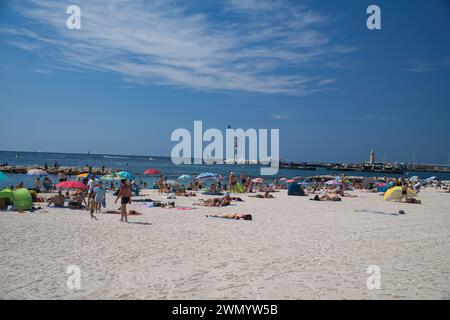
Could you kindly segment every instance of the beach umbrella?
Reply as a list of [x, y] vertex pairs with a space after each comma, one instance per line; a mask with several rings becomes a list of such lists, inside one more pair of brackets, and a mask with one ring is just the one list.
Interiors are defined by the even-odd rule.
[[179, 181], [173, 180], [167, 180], [166, 183], [170, 186], [176, 186], [174, 185], [182, 186], [182, 185]]
[[83, 173], [79, 174], [75, 177], [80, 178], [85, 178], [89, 177], [90, 174], [88, 173]]
[[296, 182], [294, 179], [290, 179], [285, 182], [287, 183], [292, 183]]
[[278, 180], [280, 181], [287, 181], [288, 179], [284, 177], [283, 177]]
[[205, 172], [207, 173], [202, 173], [198, 175], [195, 179], [195, 180], [204, 179], [212, 179], [217, 178], [217, 175], [213, 173], [209, 172]]
[[149, 175], [154, 175], [162, 173], [159, 170], [155, 169], [149, 169], [145, 171], [144, 174]]
[[298, 180], [304, 178], [300, 176], [296, 176], [290, 179], [294, 180]]
[[330, 180], [326, 182], [325, 181], [325, 185], [329, 185], [336, 186], [341, 184], [341, 182], [336, 180]]
[[4, 173], [0, 171], [0, 181], [3, 181], [7, 179], [7, 177]]
[[115, 173], [111, 173], [109, 174], [103, 175], [103, 176], [99, 178], [102, 180], [120, 180], [121, 178]]
[[374, 184], [376, 185], [374, 186], [381, 187], [385, 187], [387, 184], [383, 182], [378, 182]]
[[65, 181], [56, 185], [57, 188], [72, 189], [79, 189], [86, 190], [88, 187], [84, 184], [82, 182], [76, 181]]
[[122, 179], [134, 180], [135, 179], [134, 175], [129, 172], [123, 171], [119, 172], [116, 174]]
[[428, 183], [429, 183], [437, 179], [437, 178], [438, 177], [435, 176], [425, 179], [425, 182]]
[[49, 174], [46, 171], [38, 169], [30, 169], [29, 171], [28, 169], [27, 175], [32, 176], [43, 176]]
[[262, 178], [255, 178], [251, 180], [253, 181], [251, 182], [258, 183], [263, 183], [265, 180]]
[[[398, 186], [390, 188], [386, 191], [384, 196], [384, 200], [388, 201], [397, 200], [397, 201], [403, 198], [402, 189], [403, 191], [402, 187]], [[407, 191], [407, 197], [410, 198], [416, 197], [417, 195], [413, 190], [409, 189]]]
[[412, 182], [420, 180], [419, 179], [419, 177], [417, 176], [412, 176], [412, 178], [411, 176], [409, 180]]
[[176, 179], [180, 180], [184, 180], [191, 179], [191, 176], [186, 174], [184, 174], [182, 175]]

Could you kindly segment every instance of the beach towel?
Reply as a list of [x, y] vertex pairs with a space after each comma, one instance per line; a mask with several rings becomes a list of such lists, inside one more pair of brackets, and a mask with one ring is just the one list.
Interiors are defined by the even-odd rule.
[[156, 207], [154, 203], [155, 202], [141, 202], [143, 203], [136, 204], [136, 206], [144, 208], [152, 208]]
[[184, 206], [177, 206], [176, 209], [179, 210], [184, 210], [184, 211], [188, 210], [192, 210], [196, 209], [196, 208]]

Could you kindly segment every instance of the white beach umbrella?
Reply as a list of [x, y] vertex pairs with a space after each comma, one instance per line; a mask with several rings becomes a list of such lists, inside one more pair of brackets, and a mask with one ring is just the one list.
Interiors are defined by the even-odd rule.
[[48, 175], [48, 173], [46, 171], [38, 169], [32, 169], [27, 172], [27, 175], [32, 176], [41, 176]]

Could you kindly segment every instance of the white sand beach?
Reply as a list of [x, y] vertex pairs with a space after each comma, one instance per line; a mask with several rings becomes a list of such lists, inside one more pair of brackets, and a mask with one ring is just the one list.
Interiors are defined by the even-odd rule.
[[[32, 213], [0, 212], [0, 299], [450, 299], [450, 194], [427, 188], [420, 193], [421, 205], [387, 202], [378, 194], [358, 191], [355, 198], [343, 198], [341, 202], [315, 202], [306, 197], [288, 197], [285, 190], [274, 194], [275, 199], [258, 199], [240, 195], [246, 202], [234, 202], [232, 206], [221, 208], [200, 208], [184, 211], [175, 209], [143, 208], [134, 202], [130, 207], [144, 214], [129, 217], [130, 224], [119, 222], [119, 214], [98, 214], [99, 221], [91, 220], [88, 211], [48, 208], [43, 203], [43, 209]], [[78, 291], [67, 288], [67, 266], [78, 265], [81, 271], [81, 287]], [[368, 275], [366, 271], [369, 265], [378, 265], [381, 271], [381, 288], [369, 290], [366, 284]], [[205, 217], [205, 215], [231, 212], [251, 213], [253, 221], [231, 220]], [[407, 215], [389, 215], [354, 212], [363, 209], [373, 209], [389, 212], [405, 211]], [[191, 198], [177, 197], [176, 205], [191, 206], [198, 199], [206, 196]], [[115, 210], [120, 206], [113, 203], [113, 197], [109, 194], [107, 209]], [[157, 192], [145, 190], [146, 197], [158, 199]]]

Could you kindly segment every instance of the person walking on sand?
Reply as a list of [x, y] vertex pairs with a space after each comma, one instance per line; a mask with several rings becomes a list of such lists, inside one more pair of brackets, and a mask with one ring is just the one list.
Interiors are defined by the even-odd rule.
[[236, 191], [237, 178], [234, 172], [230, 172], [229, 176], [230, 188], [230, 193], [235, 193]]
[[88, 200], [89, 200], [93, 197], [96, 181], [95, 183], [95, 179], [94, 175], [91, 175], [90, 179], [87, 184], [89, 192], [88, 195]]
[[123, 221], [128, 222], [127, 217], [127, 204], [131, 202], [131, 187], [128, 183], [127, 185], [126, 179], [121, 179], [121, 183], [115, 203], [117, 203], [118, 199], [121, 198], [121, 220], [119, 221]]
[[344, 195], [344, 194], [346, 187], [346, 180], [345, 175], [342, 175], [341, 178], [340, 196], [343, 197]]
[[105, 190], [102, 183], [100, 181], [97, 186], [96, 186], [94, 190], [94, 194], [95, 208], [96, 212], [100, 212], [101, 210], [102, 203], [105, 201]]

